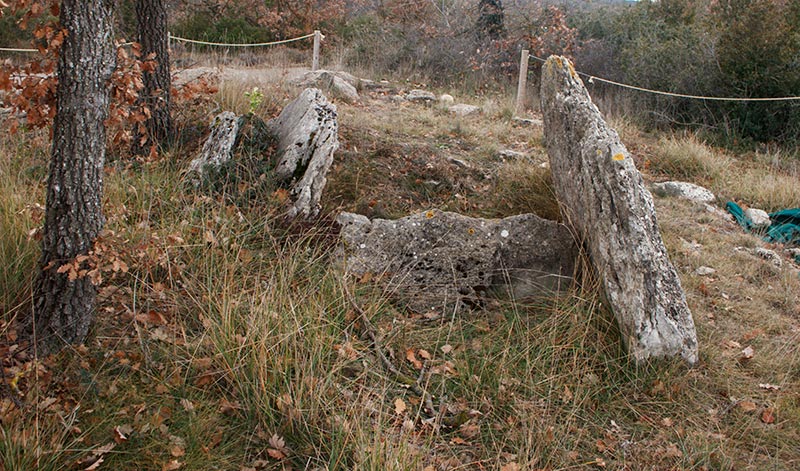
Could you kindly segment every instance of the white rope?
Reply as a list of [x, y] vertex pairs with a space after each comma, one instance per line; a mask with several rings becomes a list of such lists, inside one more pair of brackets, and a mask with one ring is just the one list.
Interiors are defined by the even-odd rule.
[[30, 49], [10, 48], [0, 48], [0, 51], [11, 52], [38, 52], [38, 50], [34, 49]]
[[[788, 101], [795, 101], [800, 100], [800, 96], [794, 96], [767, 98], [722, 97], [716, 97], [684, 94], [668, 92], [644, 88], [594, 76], [576, 70], [576, 73], [588, 78], [588, 83], [593, 83], [597, 81], [603, 82], [620, 87], [648, 93], [674, 97], [692, 99], [715, 101], [750, 102], [765, 102]], [[531, 57], [543, 63], [546, 61], [544, 59], [531, 55]]]
[[202, 41], [183, 38], [169, 34], [170, 38], [179, 41], [196, 44], [225, 47], [253, 47], [277, 45], [307, 39], [313, 37], [316, 33], [311, 33], [309, 34], [295, 38], [283, 40], [264, 43], [243, 44], [227, 43], [219, 43]]

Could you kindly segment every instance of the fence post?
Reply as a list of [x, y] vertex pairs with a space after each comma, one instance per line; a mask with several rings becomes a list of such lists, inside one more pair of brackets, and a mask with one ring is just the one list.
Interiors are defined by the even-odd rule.
[[521, 57], [516, 102], [514, 116], [520, 116], [524, 111], [524, 104], [526, 96], [526, 87], [528, 71], [529, 50], [522, 49], [521, 53]]
[[319, 69], [319, 58], [321, 38], [321, 33], [319, 30], [315, 30], [314, 33], [313, 51], [312, 66], [311, 70], [315, 71]]

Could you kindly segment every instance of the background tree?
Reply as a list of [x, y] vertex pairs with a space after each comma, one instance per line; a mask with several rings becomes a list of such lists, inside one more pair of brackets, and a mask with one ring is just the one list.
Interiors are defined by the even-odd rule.
[[105, 122], [108, 115], [109, 99], [109, 81], [115, 66], [112, 19], [114, 0], [63, 0], [60, 9], [60, 25], [66, 31], [57, 66], [58, 77], [56, 113], [54, 122], [49, 179], [47, 187], [45, 224], [42, 241], [41, 270], [34, 287], [34, 310], [27, 326], [27, 333], [38, 345], [40, 355], [58, 350], [66, 344], [83, 341], [93, 320], [96, 292], [90, 276], [89, 253], [104, 224], [102, 209], [102, 181], [106, 142]]
[[163, 0], [136, 0], [137, 34], [141, 49], [142, 57], [148, 59], [152, 57], [155, 61], [155, 68], [147, 67], [143, 69], [143, 81], [144, 87], [140, 93], [140, 101], [149, 111], [149, 116], [144, 124], [144, 129], [140, 128], [136, 130], [133, 146], [136, 153], [144, 153], [154, 144], [163, 146], [170, 140], [172, 132], [172, 126], [170, 114], [170, 89], [171, 83], [169, 57], [167, 14], [166, 7]]
[[478, 35], [483, 38], [484, 37], [494, 40], [500, 39], [503, 35], [504, 31], [504, 13], [501, 0], [480, 0], [478, 5], [479, 13], [477, 24]]

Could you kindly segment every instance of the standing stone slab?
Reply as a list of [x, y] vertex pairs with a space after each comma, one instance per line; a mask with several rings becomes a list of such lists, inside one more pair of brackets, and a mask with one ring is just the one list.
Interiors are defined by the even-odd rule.
[[448, 310], [462, 304], [473, 305], [490, 291], [510, 292], [516, 298], [540, 295], [568, 288], [571, 284], [577, 252], [573, 237], [566, 226], [528, 214], [501, 219], [477, 219], [449, 212], [433, 210], [395, 220], [369, 219], [361, 215], [342, 213], [337, 220], [342, 226], [341, 234], [347, 272], [361, 276], [371, 274], [387, 283], [387, 291], [414, 311], [420, 312]]
[[334, 152], [339, 148], [337, 114], [335, 105], [331, 104], [318, 88], [308, 88], [303, 91], [298, 98], [285, 107], [277, 118], [269, 122], [269, 127], [278, 140], [276, 175], [279, 181], [291, 185], [290, 195], [293, 202], [288, 215], [293, 218], [299, 215], [307, 218], [316, 216], [320, 208], [319, 201], [327, 181], [326, 176], [333, 162]]
[[216, 116], [211, 123], [211, 133], [204, 144], [200, 153], [196, 158], [192, 160], [188, 169], [190, 173], [202, 176], [204, 174], [206, 167], [210, 167], [217, 168], [229, 161], [232, 156], [233, 150], [242, 121], [242, 119], [229, 111], [224, 111]]
[[669, 259], [658, 229], [653, 201], [630, 155], [614, 130], [607, 125], [571, 64], [566, 58], [551, 56], [543, 66], [541, 92], [545, 140], [549, 155], [555, 189], [564, 214], [586, 241], [592, 261], [602, 278], [605, 290], [623, 335], [623, 340], [633, 358], [639, 362], [648, 358], [680, 355], [691, 365], [697, 361], [698, 351], [695, 327], [677, 274]]

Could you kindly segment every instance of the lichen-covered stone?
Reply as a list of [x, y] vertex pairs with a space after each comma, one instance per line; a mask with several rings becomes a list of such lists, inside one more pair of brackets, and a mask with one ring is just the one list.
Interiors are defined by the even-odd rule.
[[570, 222], [586, 241], [591, 259], [600, 275], [629, 353], [638, 362], [654, 357], [682, 356], [691, 365], [697, 361], [698, 349], [695, 328], [678, 276], [669, 259], [658, 229], [653, 201], [627, 150], [614, 130], [607, 125], [568, 59], [551, 55], [542, 68], [541, 93], [545, 140], [550, 159], [553, 181], [565, 220]]
[[230, 160], [232, 156], [233, 150], [242, 120], [232, 112], [225, 111], [215, 116], [211, 123], [211, 132], [198, 156], [190, 162], [188, 172], [196, 176], [203, 176], [207, 167], [217, 168]]
[[333, 97], [352, 104], [360, 102], [360, 97], [357, 90], [362, 80], [346, 72], [340, 71], [321, 70], [310, 71], [292, 82], [300, 87], [310, 87], [323, 89], [330, 93]]
[[517, 298], [539, 295], [567, 288], [571, 285], [577, 251], [572, 235], [564, 225], [528, 214], [501, 219], [477, 219], [449, 212], [432, 210], [395, 220], [373, 219], [350, 213], [342, 213], [337, 220], [342, 227], [341, 232], [346, 269], [350, 273], [362, 276], [368, 273], [385, 281], [389, 292], [413, 310], [420, 312], [448, 309], [461, 305], [474, 305], [488, 293], [509, 293]]
[[713, 203], [716, 199], [715, 195], [709, 190], [701, 186], [689, 182], [671, 181], [656, 183], [653, 186], [654, 193], [660, 196], [669, 197], [677, 197], [700, 203]]
[[278, 180], [290, 186], [290, 196], [293, 203], [287, 215], [291, 218], [302, 216], [306, 218], [317, 216], [320, 208], [320, 198], [327, 181], [327, 174], [333, 162], [334, 153], [339, 148], [337, 114], [335, 105], [331, 104], [319, 89], [311, 88], [304, 90], [297, 99], [287, 105], [278, 117], [267, 124], [278, 141], [276, 175]]

